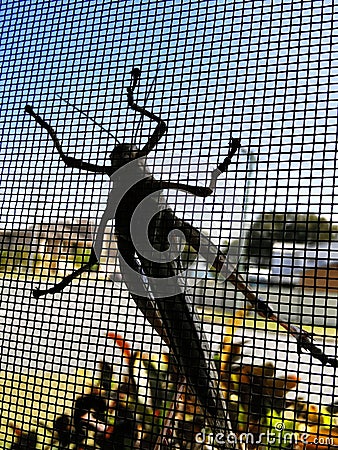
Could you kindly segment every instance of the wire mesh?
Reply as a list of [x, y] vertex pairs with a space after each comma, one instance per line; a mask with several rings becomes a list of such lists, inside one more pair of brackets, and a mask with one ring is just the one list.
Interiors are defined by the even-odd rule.
[[[337, 125], [337, 6], [329, 0], [183, 1], [126, 0], [112, 1], [58, 0], [36, 2], [7, 0], [2, 4], [2, 123], [0, 248], [1, 322], [1, 415], [0, 444], [3, 449], [246, 448], [328, 448], [338, 444], [335, 376], [337, 335], [338, 243], [336, 175]], [[155, 144], [145, 159], [149, 170], [137, 179], [137, 169], [144, 160], [115, 173], [109, 158], [118, 143], [131, 143], [146, 151], [152, 135]], [[168, 251], [167, 233], [178, 227], [182, 235], [171, 238], [171, 263], [149, 263], [150, 257], [135, 253], [135, 235], [143, 248], [148, 237], [159, 252]], [[161, 187], [161, 197], [151, 197], [161, 221], [156, 224], [147, 219], [148, 208], [141, 205], [133, 234], [125, 231], [138, 201]], [[52, 287], [86, 264], [88, 269], [58, 292], [38, 292]], [[141, 293], [125, 270], [120, 254], [135, 265]], [[142, 114], [146, 109], [167, 124], [167, 131], [156, 135], [154, 117]], [[236, 151], [227, 170], [215, 172], [233, 147]], [[122, 207], [116, 212], [111, 199], [121, 186]], [[157, 306], [162, 324], [153, 322]], [[132, 85], [135, 109], [129, 100]], [[139, 235], [145, 222], [151, 228]], [[191, 192], [176, 183], [189, 185]], [[163, 276], [164, 266], [172, 271]]]

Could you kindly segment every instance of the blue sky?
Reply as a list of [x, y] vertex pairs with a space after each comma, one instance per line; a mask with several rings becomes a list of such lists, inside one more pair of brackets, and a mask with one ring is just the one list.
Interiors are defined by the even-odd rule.
[[[251, 176], [247, 200], [256, 213], [266, 210], [312, 212], [326, 215], [338, 221], [336, 177], [338, 68], [337, 8], [332, 1], [182, 1], [72, 1], [29, 1], [5, 1], [2, 10], [2, 107], [1, 120], [3, 129], [1, 157], [2, 171], [0, 191], [1, 225], [13, 226], [56, 218], [89, 217], [104, 205], [108, 184], [100, 177], [71, 171], [63, 166], [44, 132], [22, 111], [28, 102], [56, 128], [65, 149], [71, 154], [93, 161], [103, 161], [114, 144], [90, 122], [60, 100], [58, 94], [74, 103], [108, 128], [121, 139], [131, 139], [138, 127], [138, 118], [126, 109], [126, 93], [132, 67], [142, 67], [142, 80], [138, 91], [141, 102], [147, 94], [147, 105], [162, 115], [169, 125], [168, 134], [149, 163], [157, 175], [204, 185], [213, 167], [226, 155], [229, 136], [241, 137], [244, 150], [228, 177], [228, 183], [220, 182], [215, 198], [197, 206], [194, 198], [182, 197], [175, 202], [190, 215], [200, 213], [203, 227], [211, 227], [211, 220], [226, 229], [225, 223], [243, 203], [243, 187]], [[149, 137], [149, 123], [144, 122], [137, 133], [141, 144]]]

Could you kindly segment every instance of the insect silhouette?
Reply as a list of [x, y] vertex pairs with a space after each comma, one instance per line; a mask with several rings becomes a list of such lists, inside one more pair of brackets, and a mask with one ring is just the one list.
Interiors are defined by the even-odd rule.
[[[140, 149], [133, 143], [118, 143], [110, 154], [110, 165], [99, 165], [77, 159], [66, 155], [53, 128], [27, 105], [24, 110], [33, 117], [40, 126], [46, 130], [53, 141], [55, 147], [66, 166], [111, 177], [120, 173], [114, 180], [113, 195], [116, 184], [125, 182], [122, 167], [131, 167], [136, 178], [134, 184], [120, 196], [118, 204], [114, 210], [115, 232], [121, 265], [130, 270], [121, 270], [123, 278], [137, 306], [152, 326], [164, 340], [174, 355], [180, 371], [194, 391], [208, 418], [209, 425], [224, 432], [227, 427], [228, 421], [223, 402], [216, 388], [217, 373], [211, 361], [206, 339], [201, 339], [202, 334], [201, 325], [192, 310], [191, 299], [181, 290], [173, 292], [168, 288], [168, 295], [162, 288], [168, 279], [175, 280], [182, 269], [182, 262], [179, 256], [165, 261], [154, 260], [151, 256], [143, 253], [136, 247], [130, 227], [133, 215], [137, 207], [147, 198], [156, 213], [149, 221], [147, 233], [151, 246], [157, 253], [166, 252], [173, 245], [168, 242], [168, 237], [172, 231], [179, 231], [189, 245], [198, 250], [202, 239], [198, 230], [189, 223], [177, 217], [169, 207], [159, 208], [162, 189], [174, 189], [187, 192], [195, 196], [204, 198], [212, 194], [218, 177], [227, 170], [233, 156], [240, 147], [239, 139], [231, 139], [229, 154], [219, 166], [213, 171], [210, 186], [206, 187], [188, 185], [176, 182], [158, 180], [153, 177], [146, 165], [146, 157], [153, 150], [167, 131], [167, 125], [160, 117], [147, 109], [138, 105], [134, 99], [134, 91], [140, 78], [140, 70], [135, 68], [132, 72], [132, 84], [127, 90], [128, 106], [134, 111], [156, 123], [156, 127], [145, 145]], [[88, 262], [51, 288], [45, 290], [37, 289], [33, 292], [35, 298], [60, 292], [74, 279], [99, 262], [102, 249], [102, 235], [108, 220], [111, 219], [111, 205], [108, 204], [97, 233], [97, 237]], [[137, 289], [133, 286], [135, 273], [148, 281], [143, 287], [138, 284]], [[158, 292], [156, 280], [165, 281], [161, 285], [162, 293]]]
[[[110, 165], [101, 166], [70, 157], [64, 153], [60, 142], [53, 128], [27, 105], [25, 109], [49, 135], [53, 141], [55, 147], [66, 166], [111, 177], [115, 176], [112, 194], [118, 185], [124, 183], [123, 167], [132, 168], [130, 173], [136, 182], [131, 185], [126, 183], [129, 189], [124, 190], [114, 211], [115, 231], [121, 264], [132, 271], [122, 270], [125, 282], [138, 308], [172, 351], [180, 371], [196, 394], [211, 428], [224, 434], [230, 427], [225, 405], [216, 387], [217, 374], [210, 357], [210, 352], [203, 334], [200, 322], [194, 313], [191, 300], [184, 290], [173, 293], [169, 288], [167, 296], [159, 292], [155, 281], [172, 279], [179, 281], [177, 277], [182, 268], [182, 260], [178, 257], [161, 262], [140, 251], [133, 240], [130, 224], [135, 210], [149, 196], [156, 212], [149, 223], [147, 233], [151, 245], [157, 252], [166, 252], [170, 246], [168, 236], [174, 230], [178, 230], [183, 234], [187, 244], [208, 258], [209, 239], [189, 223], [177, 217], [170, 208], [156, 208], [161, 201], [160, 191], [164, 189], [173, 189], [182, 190], [196, 196], [205, 197], [212, 194], [218, 177], [229, 168], [232, 156], [240, 149], [240, 139], [231, 139], [228, 156], [212, 173], [211, 181], [209, 187], [191, 186], [169, 181], [155, 180], [146, 165], [146, 156], [155, 149], [157, 144], [167, 132], [166, 123], [158, 116], [144, 107], [140, 107], [134, 100], [134, 91], [138, 83], [140, 72], [137, 68], [132, 71], [132, 84], [127, 90], [128, 105], [134, 111], [156, 123], [156, 128], [144, 146], [140, 149], [133, 143], [118, 143], [110, 155]], [[265, 301], [259, 298], [233, 266], [229, 273], [225, 265], [226, 256], [216, 247], [211, 264], [218, 273], [222, 273], [244, 296], [251, 304], [259, 315], [277, 323], [296, 339], [300, 349], [304, 349], [323, 363], [338, 367], [338, 361], [325, 355], [315, 344], [307, 332], [279, 318]], [[103, 215], [97, 234], [97, 238], [90, 256], [89, 262], [54, 286], [45, 290], [38, 289], [33, 292], [35, 297], [60, 292], [77, 277], [99, 262], [102, 249], [102, 234], [108, 220], [112, 219], [112, 206], [109, 202]], [[135, 273], [149, 281], [142, 287], [139, 283], [135, 289]]]

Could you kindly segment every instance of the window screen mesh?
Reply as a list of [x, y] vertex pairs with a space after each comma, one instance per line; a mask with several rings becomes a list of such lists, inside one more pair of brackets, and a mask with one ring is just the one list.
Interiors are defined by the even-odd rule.
[[[337, 333], [338, 243], [336, 174], [337, 108], [337, 6], [329, 0], [199, 1], [104, 1], [66, 0], [34, 1], [4, 1], [1, 12], [2, 110], [0, 261], [1, 310], [0, 447], [5, 449], [252, 448], [328, 448], [338, 444], [335, 376]], [[128, 225], [137, 201], [162, 188], [151, 200], [160, 218], [154, 225], [146, 205], [140, 207], [132, 233]], [[149, 262], [149, 256], [140, 254], [147, 240], [160, 252], [169, 251], [169, 262]], [[123, 165], [116, 144], [134, 144], [140, 153], [135, 156], [125, 149], [128, 159], [138, 156], [137, 166]], [[131, 283], [120, 258], [121, 253], [135, 265]], [[85, 265], [88, 269], [69, 283], [63, 280]], [[135, 174], [146, 161], [148, 170], [139, 180]], [[167, 132], [156, 132], [159, 118], [167, 125]], [[157, 310], [163, 323], [156, 326], [153, 312]], [[62, 282], [59, 292], [42, 292]], [[171, 233], [171, 248], [166, 234], [178, 228], [181, 234]], [[137, 272], [141, 290], [133, 284]], [[113, 203], [122, 204], [117, 213]]]

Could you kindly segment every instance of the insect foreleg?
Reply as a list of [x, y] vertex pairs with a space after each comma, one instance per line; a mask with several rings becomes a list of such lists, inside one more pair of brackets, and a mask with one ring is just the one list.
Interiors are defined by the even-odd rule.
[[88, 262], [83, 266], [64, 278], [63, 280], [50, 289], [44, 290], [37, 289], [33, 290], [33, 296], [36, 298], [49, 294], [53, 294], [61, 292], [65, 287], [69, 285], [72, 281], [83, 273], [90, 270], [94, 265], [98, 263], [98, 259], [93, 248]]
[[152, 112], [143, 107], [139, 106], [134, 100], [134, 96], [133, 92], [138, 82], [140, 74], [140, 70], [135, 68], [132, 72], [133, 76], [133, 81], [131, 86], [127, 90], [127, 98], [129, 107], [134, 111], [139, 113], [143, 116], [147, 117], [158, 124], [148, 142], [144, 147], [139, 153], [139, 156], [147, 155], [157, 144], [163, 136], [167, 131], [167, 126], [165, 122], [158, 116]]

